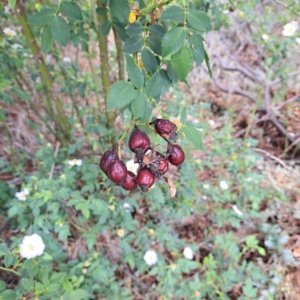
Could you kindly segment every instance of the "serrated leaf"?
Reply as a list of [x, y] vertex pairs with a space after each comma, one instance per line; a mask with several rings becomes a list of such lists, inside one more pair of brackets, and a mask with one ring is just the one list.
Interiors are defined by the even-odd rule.
[[152, 53], [151, 51], [146, 48], [144, 48], [141, 53], [141, 58], [144, 66], [147, 72], [151, 75], [153, 75], [156, 71], [158, 66], [157, 61], [155, 57]]
[[186, 122], [182, 130], [188, 140], [192, 143], [193, 143], [197, 150], [202, 150], [203, 152], [204, 148], [202, 140], [202, 136], [201, 134], [192, 123]]
[[145, 122], [145, 123], [149, 122], [150, 118], [152, 114], [153, 106], [150, 102], [146, 101], [145, 112], [143, 116], [140, 120], [141, 122]]
[[179, 51], [182, 47], [184, 43], [186, 35], [186, 31], [184, 27], [178, 27], [172, 29], [166, 33], [162, 39], [162, 54], [165, 58], [165, 56], [169, 56]]
[[126, 31], [126, 35], [127, 34], [132, 37], [135, 36], [139, 35], [143, 30], [143, 28], [142, 24], [141, 24], [137, 22], [131, 24], [127, 27]]
[[167, 73], [167, 71], [163, 69], [160, 69], [159, 71], [161, 78], [162, 82], [162, 86], [165, 87], [170, 87], [172, 83], [172, 82], [168, 76]]
[[69, 292], [72, 292], [73, 290], [73, 286], [69, 280], [68, 278], [64, 278], [62, 282], [62, 284], [65, 290]]
[[126, 61], [126, 68], [128, 76], [131, 82], [139, 89], [144, 85], [144, 77], [142, 72], [140, 68], [136, 65], [135, 65], [133, 60], [131, 56], [127, 55], [125, 55]]
[[143, 0], [139, 0], [139, 9], [141, 9], [145, 7], [146, 7], [146, 6]]
[[153, 36], [150, 36], [146, 38], [147, 43], [150, 49], [155, 53], [159, 55], [161, 55], [161, 39], [157, 37]]
[[162, 22], [164, 20], [169, 20], [177, 22], [179, 22], [183, 21], [184, 17], [184, 13], [182, 9], [178, 6], [174, 5], [166, 8], [163, 12], [161, 18]]
[[127, 105], [133, 100], [136, 95], [136, 91], [130, 83], [123, 81], [118, 81], [112, 85], [109, 91], [108, 97], [107, 108], [108, 111], [125, 107]]
[[112, 24], [110, 20], [105, 20], [101, 25], [101, 32], [103, 36], [107, 36], [109, 34]]
[[137, 36], [130, 38], [126, 39], [126, 40], [123, 47], [123, 52], [126, 53], [131, 54], [135, 53], [139, 51], [143, 45], [143, 37], [141, 36]]
[[66, 46], [67, 43], [69, 38], [69, 26], [65, 20], [61, 17], [59, 16], [57, 16], [53, 18], [51, 22], [51, 33], [53, 38], [60, 44], [64, 46]]
[[35, 26], [43, 26], [50, 23], [54, 17], [54, 11], [50, 9], [44, 9], [34, 15], [29, 16], [27, 22], [29, 24]]
[[187, 12], [187, 21], [190, 26], [196, 30], [205, 32], [211, 30], [212, 28], [210, 22], [210, 20], [206, 13], [198, 10], [192, 9], [188, 9]]
[[169, 61], [167, 64], [167, 74], [171, 81], [174, 83], [178, 82], [179, 79], [178, 78], [171, 66], [171, 62]]
[[17, 294], [14, 290], [8, 289], [4, 291], [3, 291], [0, 296], [3, 298], [1, 299], [9, 300], [13, 300], [17, 299]]
[[194, 35], [188, 37], [188, 40], [190, 44], [190, 48], [193, 56], [193, 60], [195, 61], [197, 66], [199, 66], [204, 60], [204, 54], [205, 52], [203, 43], [203, 39], [200, 35], [196, 34], [192, 34]]
[[171, 57], [171, 64], [172, 68], [176, 74], [178, 76], [179, 80], [184, 81], [192, 67], [192, 61], [193, 61], [191, 52], [189, 48], [185, 46], [183, 46], [180, 50]]
[[9, 5], [11, 9], [14, 9], [16, 2], [16, 0], [8, 0]]
[[126, 30], [124, 26], [125, 25], [123, 25], [114, 18], [112, 18], [113, 25], [117, 33], [117, 34], [122, 41], [124, 42], [130, 37], [126, 34]]
[[74, 290], [72, 298], [73, 300], [77, 300], [88, 299], [89, 297], [89, 295], [87, 291], [83, 289], [78, 289]]
[[212, 70], [211, 70], [209, 57], [206, 51], [204, 49], [204, 57], [208, 70], [210, 77], [211, 79], [212, 77]]
[[128, 0], [110, 0], [109, 3], [110, 10], [113, 15], [123, 24], [126, 25], [128, 24], [129, 8]]
[[146, 81], [146, 95], [150, 98], [152, 98], [157, 99], [161, 94], [162, 87], [162, 83], [159, 72], [157, 71], [151, 78]]
[[153, 24], [147, 27], [147, 28], [149, 32], [156, 36], [160, 38], [162, 38], [166, 32], [165, 28], [162, 26], [158, 24]]
[[97, 7], [96, 9], [96, 13], [100, 16], [101, 16], [105, 15], [108, 11], [109, 10], [105, 7]]
[[137, 95], [133, 100], [131, 104], [132, 106], [132, 110], [134, 118], [137, 119], [143, 117], [145, 112], [146, 104], [146, 95], [140, 90], [138, 90]]
[[186, 112], [186, 108], [182, 108], [181, 110], [180, 108], [180, 122], [183, 123], [185, 122], [187, 116]]
[[82, 13], [80, 8], [76, 3], [72, 2], [62, 2], [60, 6], [60, 9], [63, 14], [70, 20], [79, 21], [77, 20], [82, 21]]
[[50, 26], [46, 26], [41, 36], [41, 41], [42, 51], [45, 53], [51, 48], [52, 44], [52, 39], [51, 30]]

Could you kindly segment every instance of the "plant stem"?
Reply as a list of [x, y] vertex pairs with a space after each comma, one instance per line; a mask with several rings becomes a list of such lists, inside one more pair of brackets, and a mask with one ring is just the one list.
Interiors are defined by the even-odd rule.
[[145, 16], [150, 13], [157, 8], [161, 7], [168, 4], [172, 2], [174, 0], [167, 0], [161, 3], [155, 4], [147, 8], [147, 7], [141, 10], [140, 13], [141, 16]]
[[0, 265], [0, 270], [7, 271], [7, 272], [11, 272], [19, 276], [20, 276], [22, 275], [18, 272], [8, 268], [2, 267]]
[[125, 74], [124, 61], [124, 57], [122, 49], [122, 41], [117, 34], [117, 33], [114, 26], [113, 29], [113, 30], [115, 41], [117, 52], [118, 71], [119, 76], [119, 80], [125, 80]]
[[120, 160], [121, 156], [121, 145], [123, 141], [127, 135], [131, 130], [132, 128], [136, 123], [134, 120], [132, 121], [131, 122], [129, 126], [125, 131], [117, 143], [118, 153], [118, 157]]
[[[95, 24], [95, 27], [97, 35], [100, 53], [100, 62], [102, 85], [105, 103], [105, 105], [107, 124], [108, 128], [113, 128], [114, 126], [114, 116], [112, 112], [108, 112], [107, 110], [107, 106], [108, 92], [110, 87], [109, 72], [110, 69], [108, 61], [108, 52], [107, 37], [103, 36], [100, 29], [100, 25], [106, 20], [106, 16], [96, 16], [95, 1], [95, 0], [91, 0], [92, 7]], [[99, 0], [97, 0], [97, 3], [99, 7], [101, 7], [106, 6]]]

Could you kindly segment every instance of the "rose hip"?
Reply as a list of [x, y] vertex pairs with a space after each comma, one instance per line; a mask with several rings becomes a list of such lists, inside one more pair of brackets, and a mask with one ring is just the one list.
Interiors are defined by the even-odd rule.
[[115, 152], [115, 149], [111, 149], [111, 150], [106, 151], [103, 155], [100, 161], [100, 167], [103, 172], [107, 175], [108, 169], [112, 161], [116, 160], [117, 158], [117, 156]]
[[162, 119], [156, 119], [154, 123], [156, 132], [164, 138], [171, 139], [169, 140], [174, 140], [176, 137], [176, 133], [177, 127], [175, 124], [168, 120]]
[[168, 161], [173, 165], [178, 166], [182, 164], [185, 158], [185, 156], [184, 152], [181, 147], [177, 144], [171, 145], [170, 143], [168, 146]]
[[125, 181], [127, 174], [127, 170], [125, 165], [122, 160], [117, 159], [113, 161], [112, 161], [108, 169], [108, 176], [111, 181], [119, 185], [124, 183], [123, 182]]
[[130, 171], [127, 171], [127, 175], [125, 180], [123, 184], [122, 183], [122, 187], [126, 190], [135, 190], [137, 188], [137, 184], [136, 177], [134, 173]]
[[143, 192], [144, 192], [148, 191], [148, 187], [149, 188], [154, 184], [155, 180], [155, 175], [149, 170], [144, 168], [140, 170], [137, 176], [137, 183], [141, 188]]

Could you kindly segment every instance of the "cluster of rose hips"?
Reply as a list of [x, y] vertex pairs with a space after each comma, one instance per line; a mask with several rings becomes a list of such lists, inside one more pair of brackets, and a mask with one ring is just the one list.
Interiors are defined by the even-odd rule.
[[145, 192], [153, 185], [156, 179], [160, 179], [169, 169], [169, 163], [176, 166], [180, 166], [183, 162], [185, 158], [184, 152], [180, 146], [172, 142], [176, 139], [177, 133], [176, 135], [177, 126], [169, 120], [161, 119], [157, 119], [149, 125], [154, 124], [155, 131], [168, 142], [167, 150], [165, 155], [151, 148], [149, 137], [135, 125], [135, 127], [129, 139], [129, 147], [131, 151], [135, 153], [135, 162], [139, 164], [136, 176], [132, 171], [128, 171], [124, 163], [118, 156], [115, 148], [107, 151], [103, 155], [100, 161], [100, 168], [108, 177], [111, 181], [118, 185], [120, 185], [126, 190], [135, 190], [139, 185], [143, 192]]

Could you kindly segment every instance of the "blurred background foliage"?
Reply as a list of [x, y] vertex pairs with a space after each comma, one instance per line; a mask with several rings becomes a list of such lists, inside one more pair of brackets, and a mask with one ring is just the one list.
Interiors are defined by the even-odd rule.
[[[99, 158], [121, 136], [131, 121], [130, 109], [106, 113], [107, 87], [119, 80], [127, 80], [122, 49], [122, 27], [116, 20], [107, 35], [99, 38], [100, 27], [103, 23], [105, 1], [75, 1], [79, 9], [69, 13], [64, 2], [44, 0], [40, 1], [16, 1], [15, 10], [7, 3], [1, 3], [0, 82], [0, 299], [278, 299], [298, 299], [300, 294], [298, 271], [300, 222], [299, 194], [300, 90], [299, 81], [300, 17], [299, 1], [223, 1], [219, 0], [181, 1], [143, 1], [147, 6], [167, 2], [163, 9], [172, 4], [185, 5], [207, 13], [210, 17], [213, 30], [203, 36], [212, 72], [209, 77], [208, 64], [195, 64], [185, 82], [179, 82], [162, 91], [158, 109], [151, 106], [148, 118], [160, 117], [160, 110], [175, 118], [185, 109], [187, 120], [195, 124], [203, 138], [205, 151], [196, 150], [186, 138], [180, 136], [180, 142], [186, 154], [186, 160], [180, 169], [171, 168], [168, 175], [176, 183], [177, 195], [172, 199], [166, 182], [158, 181], [148, 193], [127, 192], [111, 183], [99, 168]], [[57, 9], [59, 4], [69, 29], [69, 39], [53, 34], [53, 41], [46, 26], [39, 27], [31, 17], [46, 9]], [[46, 245], [44, 255], [25, 261], [19, 256], [19, 246], [24, 236], [38, 232]], [[150, 268], [142, 258], [148, 249], [156, 250], [158, 262]], [[30, 191], [25, 201], [19, 201], [15, 195], [26, 188]], [[183, 248], [190, 246], [194, 255], [191, 261], [183, 255]], [[122, 154], [124, 161], [134, 158], [125, 145]], [[163, 145], [163, 140], [149, 132], [152, 143]], [[100, 41], [107, 45], [106, 57], [101, 60], [101, 50]], [[128, 1], [132, 10], [141, 6], [141, 1]]]

